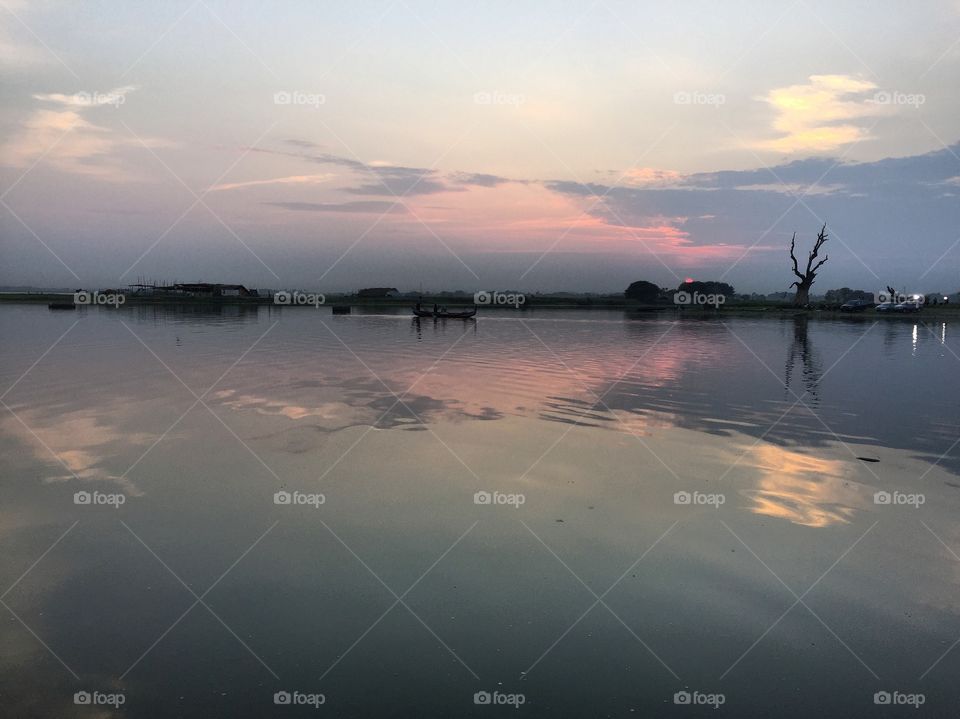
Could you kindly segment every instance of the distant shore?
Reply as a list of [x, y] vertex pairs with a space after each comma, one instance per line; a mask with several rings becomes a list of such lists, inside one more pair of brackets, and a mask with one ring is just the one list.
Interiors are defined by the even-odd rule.
[[[492, 311], [522, 314], [540, 310], [588, 310], [619, 309], [642, 316], [668, 315], [706, 318], [719, 316], [784, 317], [795, 316], [894, 319], [912, 318], [943, 319], [960, 318], [960, 305], [932, 305], [915, 314], [878, 313], [871, 309], [856, 313], [845, 313], [822, 303], [816, 304], [810, 309], [799, 309], [785, 303], [754, 301], [731, 301], [718, 308], [699, 306], [694, 307], [669, 304], [645, 304], [616, 295], [586, 297], [544, 296], [527, 296], [527, 303], [518, 308], [495, 305], [479, 305], [480, 315], [485, 311]], [[132, 295], [126, 295], [122, 307], [139, 306], [186, 306], [190, 307], [261, 306], [288, 307], [295, 310], [297, 305], [276, 304], [271, 297], [184, 297]], [[354, 295], [326, 295], [325, 306], [347, 306], [366, 309], [385, 308], [409, 308], [416, 302], [408, 297], [376, 298], [361, 298]], [[0, 294], [0, 303], [28, 304], [73, 303], [73, 297], [71, 293], [11, 292]], [[461, 296], [441, 296], [423, 295], [421, 302], [428, 307], [437, 304], [452, 308], [473, 306], [472, 298]]]

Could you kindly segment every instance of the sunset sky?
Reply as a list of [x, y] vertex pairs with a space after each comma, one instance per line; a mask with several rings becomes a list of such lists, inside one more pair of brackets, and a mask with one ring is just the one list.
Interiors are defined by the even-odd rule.
[[955, 292], [960, 280], [960, 1], [900, 2], [560, 2], [259, 2], [206, 0], [146, 3], [3, 0], [0, 4], [0, 195], [0, 286], [112, 287], [148, 278], [341, 291], [381, 285], [412, 289], [620, 291], [637, 278], [675, 287], [684, 277], [725, 280], [742, 292], [786, 290], [792, 280], [786, 248], [794, 230], [804, 251], [824, 221], [832, 237], [815, 292], [843, 286]]

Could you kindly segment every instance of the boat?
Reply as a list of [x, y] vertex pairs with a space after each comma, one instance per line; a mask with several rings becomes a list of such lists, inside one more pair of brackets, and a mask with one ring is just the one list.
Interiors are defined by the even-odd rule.
[[420, 309], [413, 307], [412, 309], [414, 316], [422, 318], [457, 319], [469, 319], [474, 317], [477, 312], [476, 306], [471, 310], [456, 312], [436, 310], [438, 311]]
[[52, 310], [74, 310], [77, 306], [73, 303], [67, 303], [55, 302], [48, 304], [48, 308]]
[[435, 313], [435, 317], [439, 318], [460, 319], [469, 319], [474, 317], [477, 313], [477, 308], [467, 311], [455, 312], [444, 311]]

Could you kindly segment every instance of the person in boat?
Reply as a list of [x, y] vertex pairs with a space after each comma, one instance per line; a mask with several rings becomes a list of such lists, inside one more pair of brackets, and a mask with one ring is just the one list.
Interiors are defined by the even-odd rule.
[[436, 313], [438, 312], [438, 305], [435, 303], [433, 306], [433, 312]]
[[418, 298], [418, 300], [415, 307], [416, 310], [419, 311], [421, 310], [421, 302]]

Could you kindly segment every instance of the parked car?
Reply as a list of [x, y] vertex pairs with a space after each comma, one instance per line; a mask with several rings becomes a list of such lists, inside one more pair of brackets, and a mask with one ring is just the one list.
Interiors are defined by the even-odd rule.
[[840, 306], [840, 312], [860, 312], [864, 311], [868, 308], [873, 307], [874, 303], [866, 300], [856, 299], [845, 303]]
[[884, 313], [895, 312], [895, 303], [891, 302], [884, 302], [876, 306], [876, 311]]
[[895, 305], [894, 310], [895, 312], [904, 313], [913, 313], [920, 312], [921, 308], [921, 303], [913, 300], [909, 300]]

